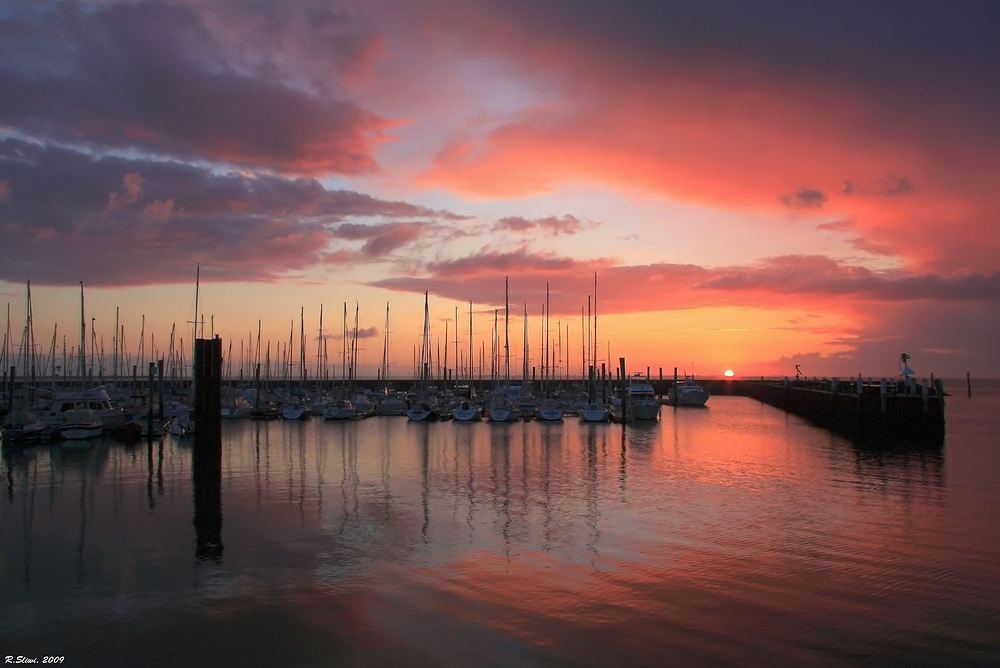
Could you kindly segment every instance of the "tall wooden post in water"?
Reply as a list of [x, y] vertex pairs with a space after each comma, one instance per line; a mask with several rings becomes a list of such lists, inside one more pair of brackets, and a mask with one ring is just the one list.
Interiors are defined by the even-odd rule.
[[207, 561], [221, 562], [223, 547], [221, 539], [222, 518], [221, 509], [221, 403], [222, 341], [218, 337], [210, 339], [195, 339], [195, 392], [194, 405], [195, 427], [195, 442], [192, 451], [192, 466], [194, 489], [194, 523], [196, 534], [196, 561]]
[[620, 385], [620, 389], [622, 413], [622, 418], [623, 424], [629, 421], [628, 406], [628, 379], [626, 373], [626, 364], [625, 359], [623, 356], [620, 360], [620, 376], [621, 380]]

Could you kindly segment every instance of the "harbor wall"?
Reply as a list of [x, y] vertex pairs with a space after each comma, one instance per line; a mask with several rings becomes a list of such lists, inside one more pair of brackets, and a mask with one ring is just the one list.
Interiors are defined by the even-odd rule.
[[856, 441], [874, 444], [917, 444], [935, 446], [943, 444], [945, 429], [945, 397], [941, 381], [918, 384], [911, 379], [905, 382], [893, 381], [863, 382], [859, 388], [857, 380], [842, 382], [825, 380], [821, 381], [724, 381], [719, 393], [746, 396], [802, 417], [814, 424]]

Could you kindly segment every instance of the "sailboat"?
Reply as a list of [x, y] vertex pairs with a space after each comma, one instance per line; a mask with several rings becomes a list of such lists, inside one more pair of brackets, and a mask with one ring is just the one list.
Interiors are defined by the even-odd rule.
[[474, 401], [473, 392], [472, 361], [473, 351], [473, 342], [472, 303], [470, 300], [469, 307], [469, 358], [470, 362], [469, 367], [469, 396], [460, 400], [455, 406], [452, 411], [452, 415], [456, 421], [464, 422], [477, 421], [481, 419], [481, 411]]
[[510, 386], [509, 334], [509, 282], [505, 277], [505, 334], [504, 357], [504, 385], [494, 392], [487, 409], [488, 420], [492, 422], [503, 422], [520, 420], [521, 414], [513, 399], [520, 396], [520, 386]]
[[437, 403], [429, 394], [427, 385], [430, 364], [429, 359], [430, 350], [429, 345], [429, 315], [428, 292], [425, 293], [424, 323], [419, 368], [419, 372], [421, 376], [419, 396], [411, 403], [406, 412], [407, 418], [411, 421], [430, 421], [437, 420], [439, 416]]

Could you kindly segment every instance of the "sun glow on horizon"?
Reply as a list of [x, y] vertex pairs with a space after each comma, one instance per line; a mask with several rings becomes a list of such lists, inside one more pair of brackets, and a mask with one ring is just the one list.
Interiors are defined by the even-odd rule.
[[724, 374], [727, 377], [732, 377], [734, 376], [734, 372], [732, 370], [728, 369], [727, 369]]

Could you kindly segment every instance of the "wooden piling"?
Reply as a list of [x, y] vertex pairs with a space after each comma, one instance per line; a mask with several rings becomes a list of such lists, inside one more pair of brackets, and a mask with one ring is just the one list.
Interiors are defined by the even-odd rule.
[[[671, 402], [676, 411], [678, 404], [678, 372], [678, 368], [674, 366], [673, 381], [673, 386], [672, 390], [674, 394]], [[671, 395], [668, 390], [668, 401]]]
[[[194, 488], [194, 522], [196, 533], [196, 562], [221, 562], [223, 549], [221, 533], [222, 525], [221, 502], [221, 390], [222, 364], [222, 341], [218, 337], [210, 339], [195, 339], [195, 393], [194, 404], [195, 426], [195, 442], [192, 451], [192, 468]], [[259, 379], [259, 364], [255, 372]]]
[[147, 412], [147, 438], [151, 443], [153, 436], [153, 410], [154, 396], [153, 391], [156, 366], [155, 362], [150, 362], [148, 370], [148, 389], [149, 387], [147, 402], [148, 411]]
[[971, 378], [970, 372], [967, 372], [967, 395], [970, 399], [972, 397], [972, 393]]
[[628, 379], [626, 373], [626, 365], [625, 358], [621, 357], [619, 361], [621, 382], [620, 383], [620, 389], [622, 412], [622, 417], [623, 423], [628, 422], [628, 392], [627, 387]]
[[8, 412], [13, 412], [14, 408], [14, 394], [15, 388], [16, 366], [10, 366], [9, 382], [8, 405]]

